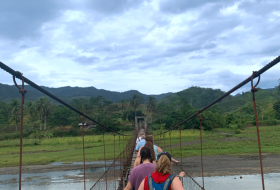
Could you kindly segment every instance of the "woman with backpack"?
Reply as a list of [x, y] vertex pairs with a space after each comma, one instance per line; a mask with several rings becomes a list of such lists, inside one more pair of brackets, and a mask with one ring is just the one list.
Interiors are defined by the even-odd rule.
[[141, 183], [139, 187], [139, 190], [184, 190], [181, 180], [185, 175], [185, 172], [181, 172], [180, 174], [176, 176], [172, 174], [171, 173], [171, 165], [172, 167], [171, 157], [170, 153], [164, 151], [158, 154], [158, 160], [155, 172], [150, 175], [147, 176]]

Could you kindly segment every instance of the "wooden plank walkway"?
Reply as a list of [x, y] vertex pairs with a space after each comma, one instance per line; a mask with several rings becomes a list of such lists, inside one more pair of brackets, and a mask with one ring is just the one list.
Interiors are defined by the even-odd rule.
[[[119, 184], [118, 190], [123, 190], [126, 186], [129, 180], [128, 179], [129, 174], [130, 176], [130, 172], [133, 168], [135, 160], [137, 156], [137, 154], [134, 150], [132, 158], [130, 162], [130, 166], [128, 168], [124, 168], [123, 173], [122, 179], [121, 180]], [[141, 132], [145, 132], [144, 129], [140, 129], [138, 133], [138, 138]]]

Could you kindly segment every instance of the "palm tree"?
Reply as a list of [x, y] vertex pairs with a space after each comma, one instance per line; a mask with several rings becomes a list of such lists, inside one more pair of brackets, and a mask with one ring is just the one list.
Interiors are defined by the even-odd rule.
[[45, 101], [44, 114], [44, 130], [46, 130], [47, 126], [47, 117], [51, 115], [54, 108], [54, 107], [48, 98], [46, 102]]
[[16, 130], [17, 132], [17, 125], [20, 119], [20, 102], [16, 99], [12, 100], [11, 101], [11, 102], [9, 106], [10, 114], [11, 118], [10, 119], [11, 121], [15, 122]]
[[122, 98], [122, 99], [119, 100], [120, 105], [121, 103], [122, 116], [122, 120], [125, 121], [127, 117], [127, 113], [124, 111], [126, 108], [127, 104], [126, 100]]
[[42, 121], [44, 113], [44, 109], [46, 100], [48, 98], [38, 98], [40, 99], [36, 100], [35, 104], [36, 106], [36, 110], [39, 114], [40, 118], [40, 131], [42, 131]]
[[34, 104], [32, 104], [34, 103], [30, 101], [26, 103], [27, 111], [28, 115], [29, 115], [32, 127], [33, 129], [33, 121], [36, 114], [36, 109]]
[[35, 104], [36, 110], [39, 114], [40, 116], [40, 130], [42, 130], [42, 121], [44, 117], [44, 130], [46, 130], [46, 124], [47, 120], [46, 122], [48, 116], [52, 114], [51, 113], [53, 110], [54, 109], [53, 106], [48, 98], [41, 98], [37, 100], [36, 100]]
[[149, 96], [146, 102], [147, 107], [147, 111], [150, 113], [151, 117], [151, 122], [152, 120], [152, 114], [155, 113], [157, 106], [157, 101], [155, 97], [151, 96]]
[[137, 94], [133, 94], [130, 99], [130, 105], [133, 109], [134, 107], [135, 117], [136, 115], [136, 109], [139, 107], [143, 100], [142, 96], [141, 96]]
[[122, 98], [122, 99], [119, 100], [119, 102], [121, 105], [121, 109], [123, 112], [126, 108], [127, 104], [126, 100]]

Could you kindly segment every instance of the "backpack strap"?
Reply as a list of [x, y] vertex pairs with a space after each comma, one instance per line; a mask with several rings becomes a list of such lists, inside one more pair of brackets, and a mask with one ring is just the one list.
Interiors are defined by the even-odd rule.
[[167, 179], [165, 182], [163, 189], [164, 190], [168, 190], [168, 189], [175, 177], [175, 175], [171, 174]]
[[149, 188], [149, 190], [153, 190], [152, 179], [152, 178], [151, 174], [147, 176], [147, 180]]

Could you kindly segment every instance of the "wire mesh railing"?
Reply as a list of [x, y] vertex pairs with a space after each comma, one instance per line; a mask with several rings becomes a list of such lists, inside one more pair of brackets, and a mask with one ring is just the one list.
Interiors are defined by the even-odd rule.
[[[116, 157], [114, 157], [114, 161], [107, 167], [105, 167], [105, 171], [104, 172], [99, 179], [97, 179], [90, 189], [91, 190], [113, 190], [122, 189], [125, 187], [127, 178], [128, 171], [131, 164], [132, 157], [135, 145], [137, 133], [134, 133], [130, 139], [127, 143], [128, 144], [124, 144], [124, 137], [120, 137], [116, 139], [114, 134], [114, 154], [115, 152], [115, 146], [120, 146], [118, 147], [123, 148], [123, 151]], [[104, 160], [105, 164], [106, 162], [106, 157]], [[92, 178], [91, 181], [95, 181]]]

